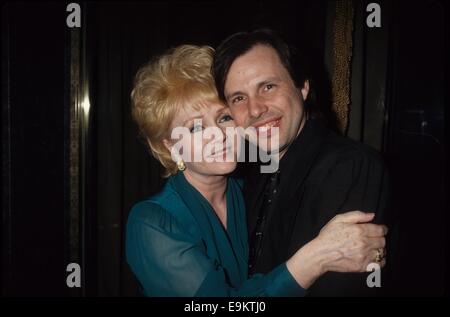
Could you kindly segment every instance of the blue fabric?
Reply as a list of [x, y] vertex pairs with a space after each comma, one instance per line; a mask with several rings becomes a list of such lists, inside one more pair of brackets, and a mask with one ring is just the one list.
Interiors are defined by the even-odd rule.
[[258, 274], [248, 278], [247, 268], [248, 262], [248, 242], [244, 202], [240, 183], [232, 178], [228, 179], [226, 194], [227, 204], [227, 231], [223, 226], [210, 204], [195, 188], [188, 183], [183, 174], [180, 172], [169, 178], [162, 192], [146, 200], [138, 203], [133, 207], [128, 219], [126, 235], [126, 253], [127, 261], [143, 288], [145, 295], [150, 296], [303, 296], [305, 292], [296, 282], [287, 269], [284, 263], [265, 275]]

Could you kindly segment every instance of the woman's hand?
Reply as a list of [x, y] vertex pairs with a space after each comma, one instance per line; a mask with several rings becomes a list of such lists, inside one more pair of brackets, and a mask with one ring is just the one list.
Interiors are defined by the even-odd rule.
[[380, 254], [380, 250], [384, 255], [385, 239], [387, 232], [387, 227], [383, 225], [378, 225], [367, 223], [373, 219], [374, 214], [364, 213], [360, 211], [354, 211], [337, 215], [324, 226], [317, 237], [299, 250], [288, 260], [287, 265], [288, 269], [297, 281], [303, 288], [307, 288], [320, 276], [326, 272], [330, 271], [339, 272], [363, 272], [367, 270], [368, 264], [379, 260], [380, 267], [384, 266], [386, 262], [384, 258], [380, 260]]

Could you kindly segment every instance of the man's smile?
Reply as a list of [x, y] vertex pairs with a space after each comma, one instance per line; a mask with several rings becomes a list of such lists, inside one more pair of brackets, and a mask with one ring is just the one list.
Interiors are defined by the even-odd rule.
[[271, 135], [271, 128], [274, 127], [279, 127], [282, 118], [281, 117], [277, 117], [275, 118], [271, 118], [258, 123], [252, 126], [257, 129], [256, 130], [258, 135], [261, 134], [269, 136]]

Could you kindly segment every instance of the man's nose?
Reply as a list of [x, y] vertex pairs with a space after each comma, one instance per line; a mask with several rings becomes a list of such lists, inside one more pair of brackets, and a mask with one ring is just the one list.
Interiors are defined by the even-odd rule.
[[258, 118], [266, 112], [267, 112], [268, 108], [264, 102], [264, 101], [257, 97], [254, 97], [249, 100], [248, 108], [249, 114], [251, 117]]

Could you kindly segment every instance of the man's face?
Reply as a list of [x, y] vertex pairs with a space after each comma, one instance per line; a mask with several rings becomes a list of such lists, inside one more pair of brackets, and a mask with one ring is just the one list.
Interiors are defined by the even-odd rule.
[[287, 70], [283, 65], [277, 53], [272, 47], [264, 45], [256, 45], [246, 53], [236, 58], [231, 66], [226, 79], [224, 90], [225, 96], [236, 124], [245, 128], [252, 126], [260, 133], [271, 127], [279, 127], [279, 148], [270, 148], [271, 135], [267, 134], [267, 142], [257, 144], [267, 150], [273, 152], [280, 151], [280, 157], [284, 154], [289, 144], [293, 141], [300, 131], [305, 121], [303, 100], [307, 97], [309, 86], [308, 81], [300, 90], [296, 87]]

